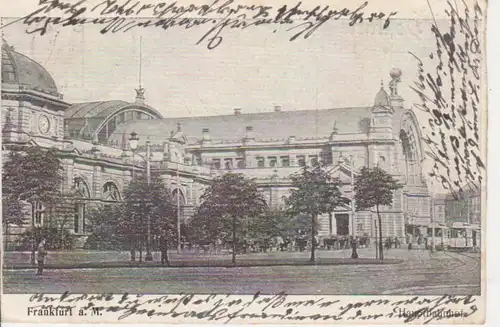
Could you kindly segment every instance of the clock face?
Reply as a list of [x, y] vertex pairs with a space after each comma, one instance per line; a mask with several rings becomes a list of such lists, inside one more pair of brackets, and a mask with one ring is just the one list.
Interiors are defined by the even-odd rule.
[[44, 115], [41, 115], [39, 119], [39, 126], [38, 126], [41, 133], [45, 134], [49, 132], [50, 128], [50, 122], [48, 117]]

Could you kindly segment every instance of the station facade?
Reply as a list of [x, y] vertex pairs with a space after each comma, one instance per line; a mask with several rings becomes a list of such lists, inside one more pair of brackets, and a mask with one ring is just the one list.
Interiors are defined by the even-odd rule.
[[[88, 235], [85, 216], [89, 205], [121, 201], [123, 190], [131, 180], [133, 172], [145, 169], [146, 144], [150, 147], [152, 169], [160, 172], [166, 184], [182, 205], [182, 222], [189, 222], [205, 188], [215, 176], [230, 171], [241, 173], [256, 180], [269, 205], [275, 207], [283, 205], [283, 197], [289, 194], [291, 187], [290, 175], [298, 171], [300, 167], [322, 161], [333, 176], [341, 179], [345, 204], [337, 208], [333, 214], [320, 217], [319, 235], [376, 235], [376, 213], [371, 211], [355, 212], [352, 205], [353, 192], [352, 183], [360, 168], [379, 166], [395, 176], [404, 184], [404, 188], [396, 192], [393, 206], [382, 208], [383, 235], [403, 237], [414, 225], [424, 226], [430, 222], [430, 197], [422, 172], [423, 153], [419, 125], [412, 109], [405, 108], [403, 97], [397, 92], [402, 72], [398, 69], [391, 70], [388, 92], [383, 85], [374, 87], [374, 101], [365, 107], [288, 111], [277, 105], [268, 112], [253, 113], [237, 108], [226, 115], [199, 117], [164, 118], [158, 109], [147, 105], [144, 88], [138, 87], [134, 100], [96, 101], [84, 103], [67, 103], [49, 72], [38, 63], [18, 52], [4, 41], [2, 48], [2, 148], [4, 158], [8, 158], [8, 153], [25, 146], [37, 146], [57, 149], [64, 167], [63, 194], [77, 194], [78, 200], [72, 210], [73, 219], [66, 228], [82, 243]], [[46, 225], [52, 223], [43, 202], [26, 207], [28, 225]], [[133, 131], [139, 138], [139, 147], [132, 152], [128, 140]]]

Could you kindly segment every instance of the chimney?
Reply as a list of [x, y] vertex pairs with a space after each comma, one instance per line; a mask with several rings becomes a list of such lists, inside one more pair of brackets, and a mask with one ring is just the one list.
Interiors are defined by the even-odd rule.
[[282, 106], [280, 105], [275, 105], [274, 107], [274, 111], [277, 112], [281, 112], [282, 110]]
[[235, 108], [234, 111], [234, 115], [237, 116], [241, 115], [242, 113], [242, 109], [240, 108]]
[[245, 139], [250, 140], [248, 139], [252, 139], [254, 138], [253, 131], [253, 127], [251, 126], [247, 126], [246, 129], [245, 135]]
[[210, 132], [209, 128], [203, 128], [202, 131], [202, 141], [205, 142], [209, 142], [210, 140]]

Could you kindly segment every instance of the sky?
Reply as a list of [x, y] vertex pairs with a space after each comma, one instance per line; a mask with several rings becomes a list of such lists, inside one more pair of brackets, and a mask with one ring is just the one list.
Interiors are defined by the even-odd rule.
[[4, 37], [15, 49], [40, 63], [50, 72], [65, 100], [69, 102], [79, 102], [116, 99], [131, 101], [135, 98], [134, 88], [139, 85], [140, 39], [142, 35], [142, 84], [146, 89], [146, 102], [158, 110], [166, 117], [214, 115], [232, 113], [233, 108], [241, 108], [244, 113], [273, 110], [274, 105], [281, 105], [284, 110], [317, 109], [343, 107], [372, 106], [382, 80], [386, 86], [390, 79], [389, 72], [394, 66], [400, 68], [404, 74], [398, 92], [405, 98], [407, 108], [418, 99], [409, 87], [416, 78], [417, 63], [408, 51], [425, 58], [431, 50], [428, 46], [433, 44], [429, 20], [402, 20], [394, 19], [386, 30], [382, 28], [383, 22], [365, 23], [351, 28], [346, 20], [328, 22], [306, 40], [289, 41], [290, 34], [283, 31], [273, 32], [274, 27], [262, 26], [241, 31], [223, 30], [224, 42], [214, 50], [208, 50], [205, 45], [195, 45], [207, 29], [179, 30], [166, 30], [154, 29], [102, 36], [95, 27], [54, 29], [42, 37], [24, 33], [26, 27], [18, 23], [4, 28]]

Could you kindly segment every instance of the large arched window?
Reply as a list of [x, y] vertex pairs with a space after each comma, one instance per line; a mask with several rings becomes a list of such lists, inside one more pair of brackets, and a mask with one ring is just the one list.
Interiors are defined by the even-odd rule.
[[90, 197], [90, 191], [88, 186], [86, 182], [81, 178], [77, 177], [74, 181], [75, 196], [74, 217], [74, 233], [81, 234], [85, 233], [86, 228], [85, 224], [86, 208], [86, 203]]
[[404, 165], [403, 169], [404, 171], [404, 175], [408, 184], [413, 184], [417, 183], [418, 171], [418, 167], [419, 165], [417, 151], [416, 153], [415, 136], [412, 129], [407, 131], [403, 130], [400, 131], [400, 136], [402, 151], [404, 158]]
[[117, 185], [112, 182], [107, 182], [103, 185], [102, 196], [103, 200], [108, 201], [121, 201], [121, 197]]

